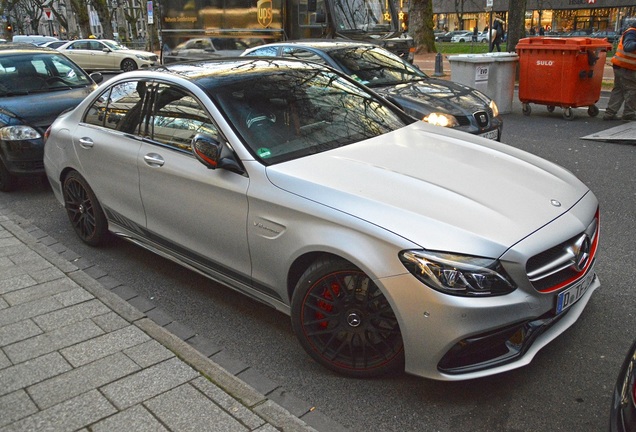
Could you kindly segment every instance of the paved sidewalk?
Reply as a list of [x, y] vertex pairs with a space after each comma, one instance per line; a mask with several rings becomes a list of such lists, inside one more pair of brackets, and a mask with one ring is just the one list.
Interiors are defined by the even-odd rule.
[[162, 327], [59, 254], [40, 242], [19, 224], [11, 214], [0, 206], [0, 431], [256, 431], [315, 431], [308, 424], [215, 363], [188, 344]]

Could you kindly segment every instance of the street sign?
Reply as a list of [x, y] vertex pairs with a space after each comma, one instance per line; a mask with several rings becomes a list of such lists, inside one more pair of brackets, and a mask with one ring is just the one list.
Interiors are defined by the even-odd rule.
[[488, 7], [492, 8], [493, 6], [493, 0], [486, 0], [486, 7]]
[[53, 15], [51, 9], [47, 7], [46, 6], [43, 10], [46, 20], [50, 20], [49, 21], [53, 20]]
[[151, 1], [147, 1], [147, 10], [148, 20], [148, 24], [153, 24], [154, 22], [153, 6], [153, 2]]

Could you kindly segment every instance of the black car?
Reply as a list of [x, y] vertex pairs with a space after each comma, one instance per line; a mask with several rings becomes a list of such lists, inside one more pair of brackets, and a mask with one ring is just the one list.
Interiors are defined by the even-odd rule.
[[610, 416], [610, 432], [632, 432], [636, 431], [636, 340], [628, 352], [621, 368], [613, 394]]
[[101, 81], [101, 75], [90, 76], [78, 66], [61, 53], [55, 50], [28, 44], [2, 44], [0, 48], [0, 191], [9, 191], [13, 189], [19, 176], [44, 175], [43, 158], [43, 137], [47, 129], [61, 112], [76, 106], [80, 102], [97, 86], [94, 80]]
[[283, 42], [264, 45], [246, 50], [244, 56], [290, 57], [325, 64], [342, 72], [365, 85], [397, 105], [413, 117], [435, 125], [447, 127], [500, 141], [503, 125], [496, 103], [487, 96], [475, 89], [451, 81], [431, 78], [419, 69], [383, 48], [373, 44], [343, 41], [308, 40]]

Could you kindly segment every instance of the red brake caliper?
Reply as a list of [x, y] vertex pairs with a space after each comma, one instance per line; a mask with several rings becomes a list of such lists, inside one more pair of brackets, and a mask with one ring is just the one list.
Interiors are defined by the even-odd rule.
[[[332, 292], [337, 296], [339, 293], [340, 287], [338, 283], [334, 282], [331, 285], [331, 291], [328, 289], [326, 287], [321, 295], [326, 301], [320, 300], [318, 302], [318, 307], [326, 312], [331, 312], [333, 309], [333, 305], [327, 301], [329, 301], [333, 300]], [[316, 312], [315, 316], [317, 320], [322, 320], [326, 316], [320, 312]], [[326, 321], [321, 321], [319, 325], [323, 328], [327, 328], [329, 323]]]

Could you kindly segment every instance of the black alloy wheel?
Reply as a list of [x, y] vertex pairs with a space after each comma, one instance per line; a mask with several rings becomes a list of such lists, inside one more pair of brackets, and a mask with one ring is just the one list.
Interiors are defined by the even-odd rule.
[[363, 272], [347, 261], [330, 258], [326, 258], [318, 261], [308, 268], [298, 282], [292, 298], [292, 326], [303, 347], [316, 361], [330, 369], [346, 375], [363, 378], [377, 376], [404, 366], [404, 347], [397, 319], [387, 299], [373, 281]]
[[136, 63], [134, 60], [130, 59], [124, 59], [121, 64], [121, 69], [125, 72], [127, 72], [135, 70], [138, 68]]
[[63, 183], [63, 194], [65, 207], [69, 219], [75, 231], [82, 241], [90, 245], [95, 246], [101, 243], [104, 239], [108, 232], [107, 227], [107, 221], [103, 211], [94, 193], [85, 180], [78, 172], [72, 171], [66, 177]]

